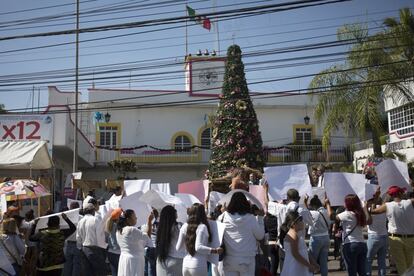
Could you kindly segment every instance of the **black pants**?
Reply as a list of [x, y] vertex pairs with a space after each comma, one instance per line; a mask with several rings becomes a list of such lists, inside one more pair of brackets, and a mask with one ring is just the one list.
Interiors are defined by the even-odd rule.
[[61, 276], [62, 272], [62, 269], [53, 269], [55, 270], [45, 271], [39, 271], [38, 269], [37, 273], [37, 276]]
[[82, 253], [81, 262], [82, 274], [88, 276], [100, 276], [107, 275], [106, 262], [106, 250], [102, 248], [94, 246], [88, 247], [82, 247]]

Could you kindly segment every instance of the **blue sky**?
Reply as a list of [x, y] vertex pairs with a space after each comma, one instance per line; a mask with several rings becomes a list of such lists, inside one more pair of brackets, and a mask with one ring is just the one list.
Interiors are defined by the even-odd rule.
[[[414, 3], [409, 0], [355, 0], [353, 1], [230, 20], [219, 23], [220, 48], [224, 54], [226, 48], [233, 43], [239, 44], [245, 53], [336, 40], [336, 29], [344, 24], [361, 22], [367, 24], [372, 33], [380, 30], [382, 21], [386, 17], [398, 17], [398, 9], [405, 7], [414, 8]], [[80, 41], [125, 34], [127, 36], [80, 43], [80, 68], [87, 68], [93, 79], [95, 70], [99, 71], [109, 64], [129, 63], [130, 69], [121, 74], [132, 76], [121, 79], [112, 79], [113, 83], [95, 80], [95, 86], [109, 88], [162, 89], [184, 89], [183, 65], [165, 68], [144, 69], [154, 63], [142, 61], [153, 59], [160, 59], [164, 62], [182, 61], [185, 54], [185, 28], [152, 32], [166, 26], [149, 27], [81, 34]], [[0, 41], [0, 103], [4, 103], [7, 109], [24, 108], [31, 108], [33, 85], [36, 91], [34, 101], [36, 107], [38, 100], [38, 91], [40, 91], [40, 106], [47, 105], [47, 85], [56, 85], [61, 91], [74, 91], [74, 82], [58, 83], [55, 78], [41, 78], [38, 73], [44, 71], [73, 69], [75, 65], [75, 48], [73, 44], [62, 46], [26, 51], [2, 53], [6, 51], [75, 41], [75, 35], [66, 35]], [[72, 29], [76, 26], [74, 17], [59, 18], [55, 20], [24, 25], [18, 20], [48, 16], [60, 15], [75, 12], [74, 1], [30, 0], [4, 1], [0, 15], [0, 37]], [[81, 0], [81, 12], [101, 8], [109, 9], [110, 14], [96, 16], [92, 14], [81, 16], [81, 27], [88, 27], [185, 15], [185, 1], [171, 1], [164, 7], [155, 4], [167, 1], [141, 0]], [[302, 66], [284, 66], [272, 69], [267, 67], [259, 70], [255, 62], [273, 60], [269, 65], [289, 64], [293, 62], [275, 63], [281, 59], [299, 57], [341, 51], [345, 48], [336, 47], [324, 49], [245, 58], [248, 83], [284, 77], [316, 73], [332, 64], [328, 62]], [[190, 26], [188, 32], [189, 52], [194, 54], [198, 49], [217, 49], [216, 33], [214, 27], [210, 32], [198, 26]], [[311, 77], [290, 80], [249, 85], [250, 91], [269, 92], [306, 88]], [[279, 3], [289, 1], [243, 1], [223, 0], [215, 2], [218, 10]], [[213, 11], [214, 1], [189, 0], [187, 4], [200, 13]], [[158, 77], [139, 77], [135, 74], [151, 74], [161, 71], [179, 71], [165, 75], [173, 78], [165, 80]], [[89, 80], [80, 83], [83, 100], [87, 100], [87, 88], [91, 87], [93, 81]], [[6, 86], [3, 84], [14, 84], [26, 74], [37, 73], [34, 78], [28, 78], [23, 85]], [[114, 12], [114, 8], [135, 5], [152, 5], [133, 9]], [[120, 68], [119, 66], [108, 66], [109, 69]], [[132, 34], [145, 31], [145, 34]], [[60, 7], [46, 8], [58, 5]]]

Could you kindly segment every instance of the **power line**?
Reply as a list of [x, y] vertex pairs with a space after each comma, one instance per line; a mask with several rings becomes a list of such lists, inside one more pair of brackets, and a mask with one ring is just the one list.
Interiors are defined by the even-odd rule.
[[[258, 6], [252, 7], [228, 10], [224, 11], [200, 14], [200, 16], [213, 17], [211, 16], [220, 17], [232, 17], [240, 15], [254, 15], [278, 12], [306, 7], [316, 6], [344, 2], [351, 0], [332, 0], [328, 1], [324, 0], [304, 0], [302, 1], [298, 1], [269, 5]], [[193, 19], [189, 16], [176, 16], [178, 17], [163, 18], [119, 24], [114, 24], [80, 29], [81, 33], [106, 31], [113, 30], [117, 30], [133, 28], [149, 26], [156, 26], [168, 24], [173, 24]], [[75, 33], [75, 30], [66, 30], [62, 31], [59, 31], [10, 36], [6, 37], [0, 37], [0, 41], [11, 40], [15, 39], [28, 38], [47, 36], [52, 36], [72, 34]]]
[[[405, 61], [392, 62], [374, 65], [372, 66], [363, 66], [355, 68], [344, 69], [327, 72], [321, 72], [309, 74], [280, 78], [272, 79], [261, 81], [253, 82], [249, 82], [248, 85], [260, 84], [272, 82], [276, 82], [306, 77], [312, 77], [318, 75], [328, 75], [338, 73], [347, 72], [351, 72], [357, 70], [366, 69], [374, 67], [376, 68], [380, 66], [386, 66], [396, 64], [400, 64], [408, 61], [404, 60]], [[90, 102], [87, 104], [108, 103], [113, 103], [117, 101], [135, 100], [138, 99], [152, 98], [168, 96], [186, 93], [188, 91], [176, 91], [168, 92], [168, 91], [162, 94], [150, 95], [122, 98]], [[205, 92], [209, 90], [214, 90], [222, 88], [220, 87], [212, 87], [214, 88], [203, 89], [192, 91], [195, 92]], [[274, 93], [265, 92], [263, 93], [256, 93], [252, 95], [273, 95]], [[11, 111], [17, 111], [22, 109], [12, 109]], [[395, 79], [394, 77], [393, 81], [398, 80], [400, 81], [400, 79]], [[74, 104], [68, 104], [69, 107]], [[45, 108], [45, 106], [41, 108]]]

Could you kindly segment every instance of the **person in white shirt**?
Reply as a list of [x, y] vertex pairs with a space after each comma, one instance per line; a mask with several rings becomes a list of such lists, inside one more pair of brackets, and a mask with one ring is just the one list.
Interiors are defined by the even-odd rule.
[[257, 218], [251, 213], [251, 208], [250, 204], [243, 193], [239, 192], [233, 193], [233, 195], [228, 206], [223, 214], [219, 216], [218, 220], [224, 224], [225, 228], [223, 239], [224, 243], [225, 251], [223, 262], [224, 276], [251, 275], [255, 275], [255, 258], [257, 251], [257, 241], [262, 240], [265, 235], [263, 217], [264, 213], [263, 210], [259, 210]]
[[409, 269], [413, 265], [414, 251], [414, 199], [403, 199], [403, 195], [405, 190], [397, 186], [390, 186], [387, 192], [393, 199], [393, 201], [385, 203], [379, 207], [371, 211], [374, 214], [379, 214], [386, 213], [388, 220], [388, 234], [390, 249], [390, 254], [395, 262], [399, 276], [401, 275]]
[[105, 249], [99, 246], [99, 235], [103, 235], [102, 234], [99, 228], [100, 224], [100, 220], [99, 217], [95, 216], [95, 207], [92, 203], [88, 203], [84, 211], [84, 216], [78, 223], [76, 234], [77, 245], [81, 250], [83, 254], [81, 259], [81, 263], [82, 271], [87, 275], [106, 275], [106, 263], [105, 265], [106, 254]]
[[179, 251], [184, 248], [187, 250], [187, 254], [183, 260], [182, 274], [185, 276], [200, 275], [207, 275], [208, 271], [207, 266], [207, 256], [210, 254], [220, 254], [223, 252], [223, 248], [210, 248], [207, 243], [211, 242], [212, 238], [204, 207], [202, 204], [194, 203], [188, 212], [188, 221], [181, 228], [176, 246], [176, 250]]
[[177, 243], [181, 225], [177, 221], [177, 211], [173, 206], [167, 205], [161, 211], [158, 226], [156, 238], [157, 258], [157, 265], [156, 269], [157, 273], [157, 276], [177, 276], [182, 275], [182, 269], [183, 259], [186, 254], [185, 250], [176, 250], [176, 245]]
[[343, 246], [342, 252], [344, 257], [347, 270], [349, 276], [366, 276], [367, 256], [367, 246], [364, 239], [363, 232], [363, 228], [368, 224], [370, 224], [370, 215], [367, 221], [366, 212], [363, 208], [360, 200], [358, 196], [354, 194], [350, 194], [345, 197], [345, 211], [335, 216], [328, 199], [325, 200], [329, 216], [340, 222], [342, 224], [343, 232], [342, 234]]
[[[371, 276], [372, 272], [372, 263], [375, 256], [377, 256], [378, 270], [378, 276], [386, 276], [386, 260], [388, 248], [388, 243], [387, 222], [386, 213], [381, 214], [372, 214], [372, 223], [368, 227], [368, 237], [367, 244], [368, 248], [367, 259], [367, 276]], [[382, 204], [382, 199], [377, 192], [375, 197], [367, 202], [369, 212], [373, 209], [380, 207]]]
[[137, 223], [137, 218], [134, 211], [128, 208], [127, 210], [123, 211], [118, 221], [116, 237], [121, 250], [121, 253], [118, 266], [118, 276], [144, 276], [145, 259], [144, 254], [144, 249], [146, 246], [153, 247], [153, 243], [149, 236], [151, 235], [152, 227], [151, 223], [155, 216], [151, 213], [147, 219], [148, 228], [146, 233], [141, 231], [135, 226]]
[[330, 243], [329, 231], [331, 223], [327, 210], [323, 207], [321, 201], [316, 194], [310, 201], [309, 207], [308, 204], [308, 196], [305, 197], [304, 203], [305, 207], [310, 209], [310, 213], [312, 217], [312, 222], [309, 226], [310, 241], [309, 242], [309, 250], [314, 259], [319, 264], [321, 276], [328, 276], [328, 258]]
[[[265, 204], [267, 205], [267, 209], [269, 213], [277, 217], [278, 227], [278, 234], [280, 234], [280, 226], [284, 223], [287, 212], [292, 211], [297, 211], [303, 219], [305, 226], [312, 224], [312, 217], [308, 209], [300, 206], [299, 205], [300, 196], [298, 191], [295, 189], [289, 189], [287, 192], [287, 197], [286, 204], [275, 202], [269, 200], [269, 187], [266, 182], [263, 186], [265, 190]], [[305, 230], [301, 230], [299, 234], [305, 236]]]

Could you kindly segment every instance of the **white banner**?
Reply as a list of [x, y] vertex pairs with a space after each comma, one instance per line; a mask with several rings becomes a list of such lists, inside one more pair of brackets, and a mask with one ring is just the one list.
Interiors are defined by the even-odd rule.
[[226, 194], [215, 191], [211, 191], [209, 195], [208, 208], [209, 213], [213, 212], [215, 208], [216, 208], [219, 203], [219, 202], [225, 195]]
[[71, 206], [72, 202], [77, 202], [79, 205], [80, 208], [82, 205], [82, 200], [75, 200], [68, 198], [67, 199], [67, 206], [70, 210], [70, 204]]
[[5, 195], [4, 193], [0, 195], [0, 212], [1, 218], [2, 216], [7, 210], [7, 206], [6, 193]]
[[219, 202], [222, 205], [226, 204], [224, 205], [228, 206], [232, 198], [233, 194], [239, 192], [243, 193], [250, 202], [252, 204], [256, 205], [259, 209], [263, 209], [264, 208], [262, 204], [255, 196], [248, 192], [244, 190], [239, 189], [235, 189], [226, 194], [223, 198], [221, 198]]
[[405, 188], [409, 191], [413, 190], [409, 184], [408, 168], [406, 163], [399, 161], [391, 159], [387, 159], [378, 164], [375, 169], [378, 179], [379, 184], [381, 188], [381, 193], [384, 194], [387, 192], [388, 188], [395, 185], [400, 187]]
[[369, 184], [367, 182], [365, 175], [361, 174], [332, 172], [333, 173], [325, 173], [324, 176], [325, 189], [328, 197], [332, 206], [343, 206], [345, 196], [349, 194], [357, 194], [361, 201], [365, 201], [371, 198], [376, 189], [377, 185]]
[[144, 202], [157, 209], [157, 210], [161, 210], [164, 206], [170, 205], [174, 206], [176, 205], [183, 204], [180, 199], [174, 196], [161, 192], [154, 190], [149, 190], [140, 197], [140, 201]]
[[298, 164], [296, 165], [280, 166], [268, 167], [264, 168], [265, 179], [266, 179], [269, 185], [269, 193], [273, 200], [281, 200], [286, 199], [286, 194], [289, 189], [296, 189], [299, 193], [300, 196], [307, 194], [310, 195], [312, 190], [312, 185], [311, 187], [307, 166], [304, 164]]
[[195, 203], [203, 204], [199, 201], [199, 199], [194, 196], [195, 195], [189, 194], [177, 193], [174, 195], [178, 198], [179, 198], [186, 208], [189, 208]]
[[172, 195], [171, 194], [171, 192], [170, 183], [151, 183], [151, 190], [155, 190], [168, 194]]
[[[325, 198], [325, 192], [326, 194], [325, 188], [321, 187], [312, 187], [312, 189], [311, 194], [307, 195], [309, 196], [308, 204], [310, 200], [311, 199], [316, 195], [321, 202], [323, 204], [324, 204]], [[305, 195], [301, 195], [301, 198], [299, 204], [302, 205], [304, 204], [304, 201]]]
[[15, 140], [13, 141], [23, 140], [38, 141], [43, 140], [48, 141], [47, 145], [48, 147], [49, 155], [52, 156], [53, 138], [53, 129], [54, 117], [50, 115], [0, 115], [0, 140]]
[[150, 190], [150, 186], [151, 180], [149, 179], [141, 179], [139, 180], [125, 180], [124, 183], [124, 189], [126, 196], [131, 195], [135, 193], [140, 191], [144, 193]]
[[148, 217], [152, 211], [152, 209], [150, 205], [139, 200], [143, 193], [142, 192], [138, 192], [123, 198], [119, 201], [119, 206], [124, 210], [130, 209], [134, 210], [135, 213], [137, 217], [137, 222], [136, 226], [140, 226], [146, 224], [147, 222]]
[[[36, 232], [41, 229], [45, 229], [47, 228], [47, 224], [49, 217], [55, 216], [59, 216], [60, 220], [60, 228], [62, 229], [66, 229], [70, 227], [62, 217], [62, 212], [59, 213], [57, 213], [45, 216], [39, 217], [39, 220], [36, 226]], [[77, 224], [79, 220], [79, 209], [75, 209], [64, 212], [69, 219], [70, 219], [72, 223]]]

